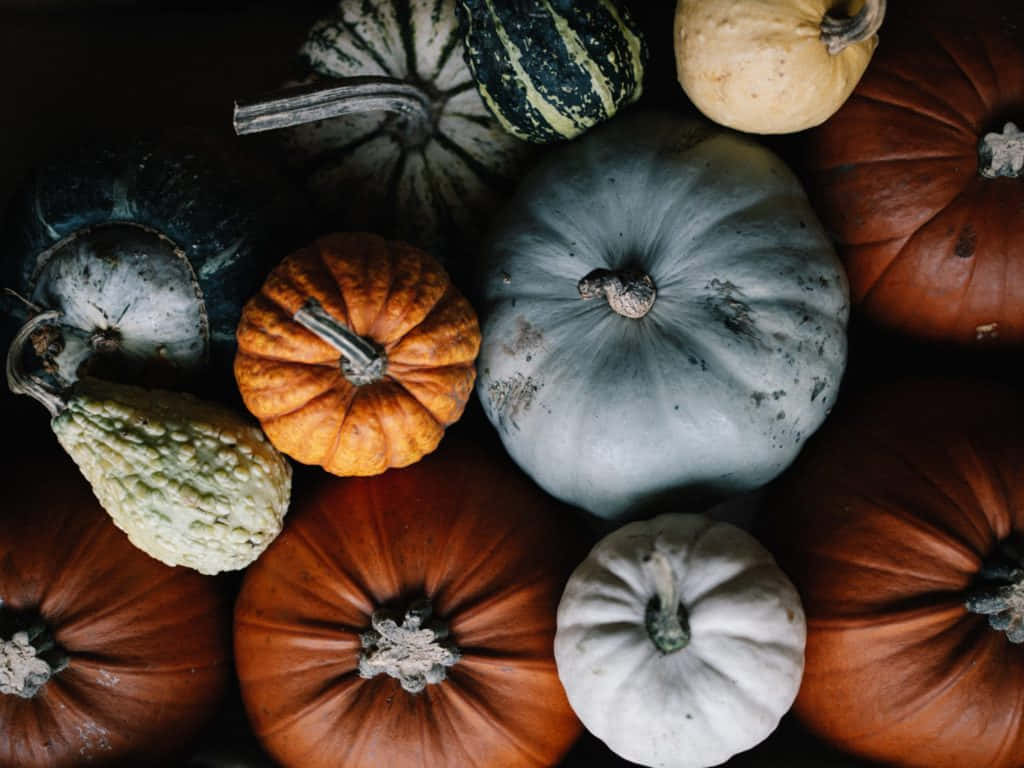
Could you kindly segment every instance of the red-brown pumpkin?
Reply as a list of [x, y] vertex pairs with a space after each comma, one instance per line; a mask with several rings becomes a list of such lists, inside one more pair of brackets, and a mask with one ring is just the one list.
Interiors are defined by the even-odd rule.
[[1024, 404], [1017, 393], [977, 382], [907, 381], [884, 390], [846, 399], [771, 494], [766, 537], [803, 598], [808, 624], [805, 675], [794, 710], [815, 732], [845, 750], [893, 765], [926, 768], [1020, 768], [1024, 759], [1024, 656], [1021, 598], [1024, 593], [1024, 548], [1011, 553], [1024, 533]]
[[994, 0], [980, 3], [940, 0], [926, 3], [904, 2], [891, 8], [882, 42], [867, 72], [849, 100], [835, 116], [807, 136], [814, 202], [839, 242], [855, 305], [877, 324], [915, 338], [962, 343], [1020, 343], [1024, 335], [1024, 178], [1013, 178], [1024, 170], [1024, 137], [1003, 135], [1009, 121], [1024, 129], [1024, 5], [1014, 0]]
[[[97, 765], [150, 766], [178, 763], [191, 738], [215, 712], [230, 676], [230, 611], [213, 581], [187, 569], [167, 567], [140, 551], [114, 526], [69, 458], [61, 452], [47, 451], [5, 460], [3, 522], [0, 528], [0, 655], [7, 661], [22, 655], [11, 645], [15, 635], [42, 630], [32, 641], [41, 651], [32, 664], [42, 658], [54, 672], [51, 678], [19, 679], [18, 692], [0, 693], [0, 766], [22, 768]], [[0, 673], [0, 684], [13, 680]], [[45, 650], [47, 638], [57, 645]], [[25, 635], [15, 645], [24, 646]]]
[[[291, 511], [289, 527], [247, 572], [235, 611], [236, 663], [244, 702], [256, 735], [281, 764], [296, 768], [445, 768], [538, 768], [556, 765], [581, 731], [558, 679], [553, 654], [556, 607], [569, 571], [581, 554], [558, 520], [567, 510], [543, 494], [498, 454], [450, 437], [437, 452], [414, 466], [370, 478], [329, 479]], [[444, 622], [450, 634], [431, 645], [440, 665], [459, 659], [442, 670], [410, 672], [401, 681], [386, 674], [364, 678], [381, 653], [362, 653], [361, 635], [380, 623], [382, 609], [394, 609], [393, 621], [407, 624], [408, 609], [425, 597], [432, 605], [431, 622]]]

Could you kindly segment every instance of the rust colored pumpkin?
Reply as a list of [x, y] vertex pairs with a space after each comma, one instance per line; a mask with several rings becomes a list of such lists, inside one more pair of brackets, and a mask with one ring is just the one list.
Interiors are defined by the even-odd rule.
[[178, 764], [191, 737], [215, 714], [230, 675], [230, 609], [211, 580], [188, 569], [167, 567], [135, 548], [101, 508], [84, 480], [66, 454], [50, 451], [5, 461], [3, 522], [0, 537], [0, 766], [22, 768], [97, 765], [141, 766]]
[[447, 426], [459, 419], [473, 388], [480, 333], [475, 312], [434, 258], [415, 247], [362, 232], [329, 235], [287, 257], [268, 277], [259, 293], [246, 304], [237, 332], [238, 352], [233, 369], [245, 405], [260, 421], [267, 436], [279, 450], [304, 464], [317, 464], [337, 475], [370, 475], [414, 463], [437, 447]]
[[583, 555], [563, 522], [566, 509], [539, 491], [496, 452], [453, 438], [419, 464], [371, 478], [329, 479], [290, 513], [290, 525], [246, 575], [235, 610], [235, 652], [243, 699], [255, 733], [275, 760], [293, 768], [424, 768], [538, 768], [556, 765], [582, 730], [559, 682], [553, 656], [556, 608], [571, 566]]
[[876, 324], [914, 338], [962, 344], [1024, 342], [1024, 166], [1024, 80], [1024, 6], [1016, 0], [993, 0], [981, 3], [939, 1], [926, 3], [902, 3], [887, 17], [885, 39], [851, 98], [827, 123], [807, 135], [813, 201], [838, 240], [855, 304]]
[[925, 768], [1020, 768], [1024, 756], [1024, 547], [1024, 405], [1017, 393], [977, 382], [908, 381], [843, 403], [771, 494], [768, 538], [779, 560], [801, 592], [808, 623], [805, 676], [794, 710], [813, 730], [842, 749], [892, 765]]

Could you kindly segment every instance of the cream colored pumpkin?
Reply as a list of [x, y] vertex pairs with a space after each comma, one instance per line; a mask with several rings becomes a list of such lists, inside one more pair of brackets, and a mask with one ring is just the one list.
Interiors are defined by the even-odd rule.
[[572, 707], [585, 726], [619, 755], [639, 764], [661, 768], [700, 768], [716, 765], [766, 739], [795, 700], [803, 674], [806, 626], [799, 595], [770, 555], [753, 537], [733, 525], [690, 514], [666, 514], [644, 522], [630, 523], [601, 540], [570, 578], [558, 608], [554, 650], [559, 675]]
[[[725, 0], [678, 0], [673, 30], [678, 79], [689, 98], [707, 117], [725, 126], [752, 133], [771, 134], [795, 132], [823, 123], [845, 102], [863, 74], [879, 41], [876, 33], [884, 16], [886, 0]], [[844, 16], [849, 11], [858, 11], [854, 16]]]

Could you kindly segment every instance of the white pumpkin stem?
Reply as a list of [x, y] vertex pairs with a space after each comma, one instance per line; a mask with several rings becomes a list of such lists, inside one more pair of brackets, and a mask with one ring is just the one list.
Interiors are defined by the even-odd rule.
[[399, 680], [402, 688], [411, 693], [420, 693], [430, 684], [437, 684], [446, 679], [447, 669], [457, 663], [461, 656], [460, 652], [448, 639], [448, 626], [439, 620], [431, 618], [432, 608], [430, 600], [422, 599], [413, 603], [403, 614], [383, 609], [375, 611], [371, 619], [372, 628], [361, 635], [362, 650], [358, 664], [358, 674], [367, 680], [383, 673]]
[[235, 104], [233, 119], [234, 131], [239, 135], [275, 130], [348, 115], [378, 111], [395, 113], [409, 117], [426, 132], [433, 122], [436, 111], [432, 99], [422, 88], [400, 79], [370, 76], [337, 79], [283, 90], [271, 96]]
[[645, 614], [645, 625], [652, 642], [661, 652], [666, 654], [681, 650], [689, 644], [691, 638], [686, 609], [680, 602], [674, 570], [668, 557], [662, 552], [655, 550], [646, 559], [655, 587], [655, 594], [648, 603]]
[[863, 7], [855, 16], [847, 18], [837, 18], [830, 15], [825, 16], [821, 25], [821, 39], [825, 44], [829, 54], [836, 55], [849, 46], [870, 39], [877, 33], [883, 22], [886, 10], [886, 0], [865, 0]]
[[979, 574], [980, 583], [967, 598], [966, 605], [969, 612], [988, 616], [989, 625], [995, 630], [1005, 632], [1008, 639], [1015, 644], [1024, 643], [1024, 541], [1018, 534], [1002, 541], [984, 565]]
[[1012, 122], [1006, 122], [1002, 133], [992, 132], [985, 135], [979, 143], [979, 174], [986, 178], [1017, 178], [1024, 174], [1024, 133]]
[[656, 298], [656, 287], [650, 276], [640, 270], [628, 269], [618, 270], [596, 269], [585, 276], [577, 284], [579, 295], [584, 299], [604, 297], [615, 312], [625, 317], [639, 319], [645, 316], [653, 306]]
[[386, 356], [373, 343], [355, 333], [331, 316], [316, 299], [309, 298], [293, 316], [295, 321], [327, 343], [331, 345], [341, 353], [340, 365], [344, 374], [349, 381], [357, 386], [373, 383], [383, 377], [386, 367]]
[[52, 632], [39, 619], [31, 620], [25, 615], [8, 616], [0, 613], [0, 694], [31, 698], [55, 675], [68, 666], [69, 658], [66, 652], [56, 644]]
[[35, 315], [26, 322], [15, 336], [8, 350], [6, 361], [6, 374], [8, 386], [12, 393], [28, 395], [40, 402], [54, 418], [66, 409], [67, 402], [63, 392], [47, 384], [40, 378], [26, 373], [23, 366], [24, 348], [33, 336], [47, 328], [57, 326], [61, 314], [56, 311], [47, 311]]

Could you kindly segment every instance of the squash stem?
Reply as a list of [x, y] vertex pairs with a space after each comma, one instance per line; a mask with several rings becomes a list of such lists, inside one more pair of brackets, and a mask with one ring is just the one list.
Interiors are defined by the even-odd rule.
[[362, 649], [358, 664], [358, 674], [366, 680], [383, 673], [399, 680], [402, 688], [412, 694], [423, 692], [428, 684], [437, 684], [447, 678], [447, 668], [454, 666], [461, 657], [461, 653], [448, 638], [449, 629], [445, 623], [432, 617], [432, 604], [425, 598], [413, 602], [404, 613], [383, 609], [374, 612], [371, 619], [371, 628], [361, 635]]
[[1024, 538], [1016, 533], [1002, 541], [986, 562], [979, 574], [979, 581], [966, 599], [966, 607], [969, 612], [987, 616], [990, 626], [995, 630], [1004, 632], [1012, 644], [1024, 643]]
[[423, 89], [405, 81], [393, 78], [365, 76], [333, 80], [326, 84], [322, 82], [286, 89], [269, 96], [235, 104], [233, 119], [234, 131], [239, 135], [275, 130], [342, 116], [377, 111], [396, 113], [413, 118], [422, 126], [428, 126], [433, 122], [434, 108], [430, 97]]
[[373, 383], [383, 377], [386, 367], [386, 356], [373, 343], [355, 333], [330, 315], [316, 299], [309, 298], [293, 316], [294, 320], [322, 340], [334, 347], [342, 356], [340, 363], [343, 372], [350, 382], [357, 386]]
[[65, 650], [57, 645], [53, 633], [39, 617], [32, 614], [5, 611], [0, 600], [0, 693], [30, 699], [55, 675], [67, 667], [69, 663], [69, 657]]
[[1017, 178], [1024, 174], [1024, 133], [1012, 122], [1006, 122], [1002, 133], [992, 132], [987, 134], [980, 140], [978, 148], [979, 163], [978, 167], [980, 175], [985, 178]]
[[887, 0], [865, 0], [863, 7], [855, 16], [847, 18], [837, 18], [829, 14], [825, 15], [821, 25], [821, 39], [825, 44], [829, 54], [836, 55], [848, 46], [862, 42], [871, 38], [876, 34], [881, 26], [885, 16]]
[[604, 297], [611, 308], [617, 313], [628, 318], [639, 319], [645, 316], [653, 306], [656, 298], [656, 286], [648, 274], [636, 269], [622, 269], [618, 270], [596, 269], [584, 276], [577, 284], [578, 294], [585, 300], [600, 297]]
[[663, 552], [653, 551], [647, 560], [655, 586], [656, 593], [647, 604], [645, 615], [645, 626], [654, 645], [664, 654], [672, 653], [683, 649], [689, 644], [691, 637], [686, 608], [679, 600], [674, 572], [667, 556]]
[[28, 395], [40, 402], [54, 418], [66, 409], [66, 401], [62, 392], [48, 385], [39, 377], [26, 374], [23, 365], [24, 348], [30, 339], [45, 328], [55, 326], [61, 315], [58, 311], [51, 310], [37, 314], [28, 320], [15, 336], [8, 350], [6, 361], [6, 374], [8, 386], [12, 393]]

